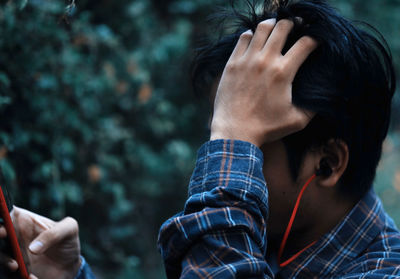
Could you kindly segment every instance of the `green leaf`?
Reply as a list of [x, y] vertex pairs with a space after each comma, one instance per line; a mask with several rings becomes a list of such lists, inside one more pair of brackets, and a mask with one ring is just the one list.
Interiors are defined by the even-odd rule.
[[28, 3], [28, 0], [20, 0], [19, 9], [22, 10], [25, 8]]
[[11, 104], [12, 100], [10, 97], [0, 96], [0, 106], [7, 105]]
[[16, 176], [15, 171], [13, 167], [7, 159], [4, 159], [0, 160], [0, 168], [6, 182], [10, 183], [15, 180]]
[[2, 72], [0, 72], [0, 84], [2, 84], [7, 87], [11, 86], [10, 85], [10, 81], [6, 73]]

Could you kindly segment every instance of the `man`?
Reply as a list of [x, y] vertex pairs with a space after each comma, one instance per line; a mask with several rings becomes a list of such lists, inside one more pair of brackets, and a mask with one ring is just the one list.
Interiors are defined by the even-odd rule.
[[[265, 2], [262, 15], [252, 14], [245, 16], [234, 12], [239, 19], [239, 28], [236, 32], [201, 50], [194, 63], [193, 79], [196, 89], [209, 90], [214, 104], [210, 140], [200, 148], [196, 165], [189, 186], [189, 197], [182, 212], [164, 223], [160, 231], [159, 242], [168, 278], [396, 278], [400, 276], [400, 234], [371, 188], [382, 147], [389, 125], [391, 100], [395, 90], [395, 78], [390, 55], [378, 39], [348, 22], [322, 0], [283, 3], [278, 7]], [[77, 247], [77, 224], [71, 221], [67, 227], [59, 230], [65, 220], [33, 235], [27, 243], [31, 243], [29, 254], [43, 255], [49, 249], [74, 241], [72, 246]], [[81, 263], [75, 248], [73, 261], [59, 273], [60, 278], [89, 278], [90, 274], [87, 265]], [[33, 261], [31, 270], [37, 275], [46, 268]], [[24, 227], [33, 222], [21, 221]]]

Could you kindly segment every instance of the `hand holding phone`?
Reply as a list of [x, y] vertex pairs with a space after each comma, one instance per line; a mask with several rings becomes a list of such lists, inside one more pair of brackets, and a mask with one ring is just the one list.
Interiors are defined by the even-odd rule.
[[[11, 214], [14, 226], [27, 267], [31, 275], [30, 279], [74, 279], [76, 276], [81, 265], [80, 258], [80, 248], [78, 224], [73, 218], [68, 217], [58, 222], [21, 208], [14, 206]], [[0, 239], [4, 238], [4, 227], [0, 225]], [[0, 264], [6, 265], [6, 261], [1, 261], [2, 256], [0, 253]], [[7, 268], [16, 271], [9, 266]]]

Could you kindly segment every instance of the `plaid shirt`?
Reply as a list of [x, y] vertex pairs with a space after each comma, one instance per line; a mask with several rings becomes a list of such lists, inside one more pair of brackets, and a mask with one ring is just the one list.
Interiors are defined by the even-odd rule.
[[255, 146], [246, 142], [227, 140], [218, 140], [205, 143], [199, 150], [197, 163], [189, 185], [189, 196], [183, 212], [171, 218], [162, 225], [159, 236], [159, 246], [165, 265], [168, 278], [335, 278], [400, 278], [400, 235], [392, 219], [385, 213], [379, 200], [373, 191], [369, 192], [335, 228], [325, 235], [288, 265], [281, 269], [275, 275], [266, 260], [267, 244], [268, 192], [262, 171], [263, 161], [263, 153]]

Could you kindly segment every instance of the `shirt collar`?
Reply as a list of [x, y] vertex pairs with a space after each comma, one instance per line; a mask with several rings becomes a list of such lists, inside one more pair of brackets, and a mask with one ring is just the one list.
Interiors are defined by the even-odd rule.
[[336, 271], [343, 265], [347, 263], [356, 257], [364, 251], [376, 237], [385, 225], [385, 221], [386, 215], [383, 209], [380, 201], [372, 189], [358, 202], [348, 215], [347, 215], [328, 233], [322, 237], [311, 247], [304, 252], [294, 261], [279, 272], [284, 278], [292, 278], [297, 276], [301, 277], [310, 278], [309, 276], [316, 276], [319, 278]]

